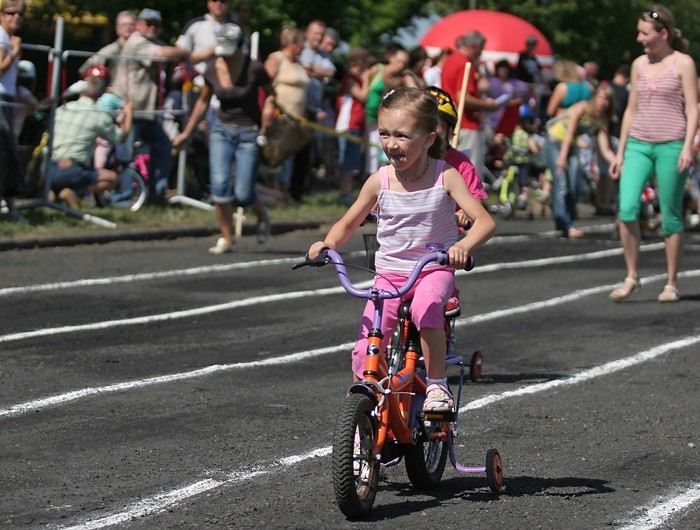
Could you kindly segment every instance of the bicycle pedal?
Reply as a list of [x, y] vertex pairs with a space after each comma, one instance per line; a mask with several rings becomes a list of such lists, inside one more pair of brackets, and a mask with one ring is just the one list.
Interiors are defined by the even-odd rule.
[[450, 422], [454, 421], [455, 415], [455, 411], [420, 411], [417, 415], [419, 419], [425, 422], [437, 421], [440, 422]]

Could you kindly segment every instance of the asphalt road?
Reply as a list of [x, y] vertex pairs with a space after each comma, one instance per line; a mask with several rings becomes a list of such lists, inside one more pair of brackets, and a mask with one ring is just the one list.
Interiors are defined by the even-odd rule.
[[[463, 312], [458, 329], [458, 349], [468, 357], [477, 348], [485, 354], [483, 379], [464, 388], [457, 455], [463, 465], [483, 465], [487, 449], [497, 447], [504, 460], [505, 491], [492, 495], [482, 475], [461, 476], [448, 464], [440, 489], [427, 495], [411, 488], [402, 465], [384, 470], [373, 512], [364, 522], [348, 522], [334, 505], [329, 456], [335, 417], [350, 381], [349, 355], [363, 303], [340, 292], [332, 268], [290, 270], [320, 233], [302, 230], [275, 237], [264, 247], [245, 237], [236, 254], [214, 257], [205, 252], [211, 240], [197, 238], [0, 252], [0, 527], [5, 528], [423, 528], [697, 528], [700, 517], [699, 396], [700, 353], [700, 236], [689, 232], [678, 304], [660, 304], [655, 300], [665, 281], [662, 240], [646, 239], [642, 259], [643, 288], [623, 304], [609, 301], [606, 295], [624, 276], [622, 257], [607, 218], [583, 218], [588, 236], [575, 242], [552, 236], [549, 219], [500, 221], [496, 238], [476, 253], [476, 271], [458, 276]], [[344, 248], [349, 262], [363, 264], [359, 235]], [[353, 280], [368, 280], [370, 275], [357, 271]]]

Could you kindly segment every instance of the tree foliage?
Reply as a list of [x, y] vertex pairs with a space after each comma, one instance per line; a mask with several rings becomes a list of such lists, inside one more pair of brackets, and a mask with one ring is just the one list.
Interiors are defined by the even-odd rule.
[[[252, 10], [251, 27], [261, 32], [261, 51], [263, 55], [275, 49], [279, 32], [283, 24], [303, 27], [314, 19], [321, 19], [339, 31], [343, 39], [352, 46], [364, 46], [376, 51], [401, 28], [411, 25], [412, 17], [432, 12], [442, 15], [468, 8], [475, 3], [479, 9], [501, 10], [522, 17], [537, 26], [549, 40], [557, 57], [580, 61], [595, 60], [601, 64], [604, 75], [610, 75], [618, 64], [629, 61], [642, 52], [636, 41], [636, 22], [640, 13], [651, 3], [647, 0], [520, 0], [479, 0], [475, 2], [468, 0], [433, 0], [426, 2], [419, 0], [328, 0], [320, 1], [298, 0], [263, 0], [250, 3]], [[143, 1], [124, 0], [119, 2], [108, 0], [35, 0], [31, 5], [30, 17], [48, 22], [57, 14], [81, 15], [85, 13], [102, 14], [113, 20], [117, 12], [126, 9], [137, 10], [144, 6]], [[203, 13], [206, 9], [204, 0], [151, 0], [146, 4], [161, 11], [165, 20], [164, 38], [172, 40], [179, 34], [186, 21]], [[669, 0], [665, 3], [675, 15], [677, 23], [691, 43], [691, 52], [697, 59], [700, 47], [700, 12], [697, 8], [697, 0]], [[113, 37], [110, 31], [102, 31], [98, 36], [103, 42], [89, 44], [100, 45]], [[238, 2], [232, 0], [232, 9]]]
[[[531, 21], [539, 27], [543, 27], [557, 55], [578, 61], [595, 60], [601, 64], [602, 70], [610, 75], [618, 64], [628, 63], [642, 52], [640, 45], [636, 41], [636, 26], [639, 16], [651, 3], [646, 0], [597, 0], [590, 2], [575, 2], [571, 0], [542, 2], [537, 0], [528, 0], [513, 7], [514, 14], [524, 17], [532, 15]], [[677, 19], [677, 25], [687, 31], [694, 31], [696, 43], [700, 40], [697, 26], [686, 26], [685, 22], [691, 13], [691, 2], [686, 1], [666, 2]], [[493, 4], [504, 4], [505, 2], [496, 0]]]
[[[592, 59], [600, 64], [603, 76], [610, 76], [619, 64], [628, 63], [643, 51], [636, 41], [636, 24], [639, 16], [652, 2], [648, 0], [591, 0], [584, 2], [577, 0], [520, 0], [516, 2], [509, 0], [479, 0], [476, 4], [479, 9], [489, 9], [512, 13], [532, 23], [548, 38], [557, 58], [564, 58], [582, 62]], [[690, 53], [698, 60], [700, 56], [700, 12], [697, 8], [697, 0], [670, 0], [663, 2], [674, 14], [677, 25], [691, 44]], [[470, 7], [470, 0], [462, 0], [457, 4], [448, 0], [433, 0], [428, 8], [442, 15]]]

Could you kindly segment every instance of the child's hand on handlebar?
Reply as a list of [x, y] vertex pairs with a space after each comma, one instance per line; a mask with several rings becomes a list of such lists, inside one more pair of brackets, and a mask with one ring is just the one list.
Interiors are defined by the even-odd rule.
[[462, 246], [458, 245], [453, 245], [447, 251], [449, 260], [448, 264], [452, 267], [459, 270], [465, 268], [468, 262], [470, 254]]
[[325, 249], [333, 249], [333, 246], [323, 241], [317, 241], [311, 245], [308, 251], [308, 256], [309, 260], [315, 260], [321, 252]]

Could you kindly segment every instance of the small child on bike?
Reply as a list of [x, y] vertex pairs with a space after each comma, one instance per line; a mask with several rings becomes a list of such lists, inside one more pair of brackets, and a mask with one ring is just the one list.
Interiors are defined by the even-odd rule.
[[[425, 89], [438, 100], [439, 121], [436, 132], [446, 147], [443, 159], [461, 174], [471, 193], [476, 199], [483, 201], [487, 199], [488, 195], [483, 186], [475, 167], [469, 158], [464, 152], [454, 148], [450, 144], [458, 118], [456, 107], [450, 95], [439, 87], [432, 86]], [[446, 315], [457, 315], [460, 308], [459, 291], [456, 287], [454, 292], [446, 304]], [[456, 206], [456, 221], [462, 233], [470, 227], [470, 220], [463, 210]]]
[[[450, 95], [438, 87], [432, 86], [425, 89], [438, 100], [439, 121], [436, 132], [446, 147], [443, 159], [461, 174], [471, 193], [477, 200], [485, 200], [489, 197], [481, 181], [474, 165], [465, 153], [452, 147], [450, 143], [457, 121], [457, 109]], [[457, 207], [457, 221], [460, 227], [467, 227], [469, 221], [464, 212]]]
[[[314, 260], [324, 248], [339, 249], [365, 220], [372, 209], [378, 202], [377, 242], [375, 287], [388, 290], [404, 284], [416, 262], [428, 251], [425, 245], [438, 243], [448, 250], [449, 267], [433, 263], [427, 265], [409, 295], [412, 299], [411, 316], [421, 334], [421, 345], [427, 372], [427, 391], [424, 409], [431, 411], [451, 411], [455, 405], [445, 375], [444, 308], [455, 287], [455, 268], [464, 268], [472, 250], [486, 242], [495, 230], [495, 223], [479, 201], [473, 197], [459, 172], [441, 160], [445, 146], [436, 133], [439, 120], [438, 101], [426, 91], [416, 88], [402, 87], [386, 93], [379, 108], [378, 121], [381, 145], [390, 162], [368, 177], [356, 200], [341, 219], [334, 224], [323, 241], [318, 241], [309, 246], [308, 257]], [[369, 301], [363, 314], [359, 336], [352, 353], [353, 373], [361, 379], [365, 362], [368, 332], [372, 325], [373, 304]], [[398, 318], [397, 314], [401, 299], [390, 299], [384, 303], [383, 348], [388, 341]], [[455, 202], [473, 224], [465, 237], [458, 241], [458, 229], [455, 219]]]
[[520, 209], [526, 209], [529, 197], [531, 170], [533, 157], [539, 154], [541, 150], [533, 135], [536, 127], [536, 116], [532, 107], [524, 103], [519, 109], [519, 120], [510, 139], [503, 161], [506, 167], [518, 166], [517, 178], [520, 192], [516, 201], [516, 207]]

